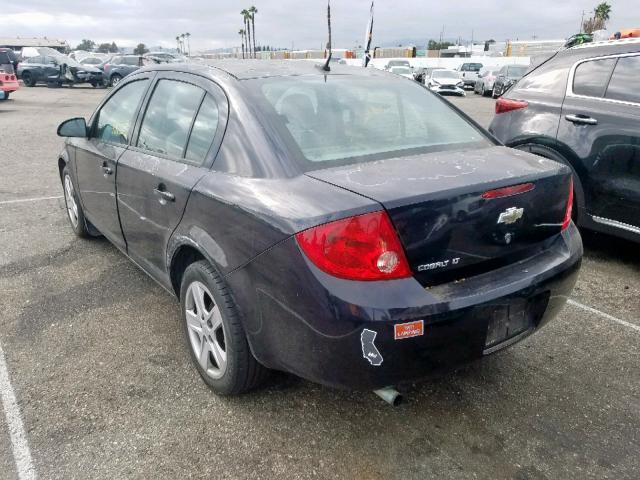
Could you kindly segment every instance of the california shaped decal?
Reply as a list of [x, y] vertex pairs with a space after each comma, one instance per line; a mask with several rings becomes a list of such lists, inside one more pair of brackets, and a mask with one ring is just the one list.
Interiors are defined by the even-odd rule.
[[371, 365], [375, 366], [379, 366], [383, 363], [383, 358], [374, 343], [376, 336], [377, 336], [377, 332], [367, 329], [363, 329], [361, 336], [361, 341], [363, 356]]

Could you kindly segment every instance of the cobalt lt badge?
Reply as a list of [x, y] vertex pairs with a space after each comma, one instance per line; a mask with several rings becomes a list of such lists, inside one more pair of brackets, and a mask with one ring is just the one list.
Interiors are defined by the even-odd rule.
[[497, 222], [499, 224], [505, 224], [509, 225], [514, 223], [523, 217], [524, 212], [524, 208], [510, 207], [499, 215]]

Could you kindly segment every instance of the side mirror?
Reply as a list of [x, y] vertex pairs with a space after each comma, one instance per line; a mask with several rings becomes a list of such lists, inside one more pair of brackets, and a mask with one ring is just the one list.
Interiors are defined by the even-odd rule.
[[86, 122], [84, 118], [79, 117], [67, 120], [61, 123], [58, 127], [57, 131], [57, 135], [61, 137], [72, 137], [87, 138], [87, 127]]

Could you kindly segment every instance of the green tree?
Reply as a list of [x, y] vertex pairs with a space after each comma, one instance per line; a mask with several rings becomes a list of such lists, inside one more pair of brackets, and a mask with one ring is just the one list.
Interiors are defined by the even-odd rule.
[[94, 48], [96, 44], [94, 41], [87, 39], [83, 39], [80, 44], [76, 47], [76, 50], [92, 51]]
[[139, 43], [136, 47], [133, 52], [136, 55], [142, 55], [148, 52], [149, 51], [144, 43]]
[[109, 48], [109, 53], [118, 53], [119, 51], [119, 50], [115, 42], [112, 42]]
[[247, 9], [243, 9], [240, 13], [243, 17], [244, 27], [247, 37], [247, 50], [248, 54], [247, 57], [250, 58], [252, 57], [251, 52], [251, 40], [250, 19], [251, 15]]
[[111, 44], [107, 42], [108, 43], [102, 43], [97, 47], [97, 51], [101, 53], [109, 53], [111, 49]]
[[245, 41], [244, 43], [245, 35], [245, 31], [242, 29], [240, 29], [238, 33], [241, 37], [242, 53], [242, 57], [244, 60], [245, 56]]
[[431, 50], [440, 50], [445, 49], [450, 46], [453, 46], [454, 44], [450, 42], [439, 42], [432, 39], [428, 41], [428, 49]]
[[605, 2], [601, 2], [603, 3], [598, 4], [594, 10], [595, 17], [604, 20], [605, 22], [610, 19], [611, 7], [612, 6]]
[[603, 2], [598, 4], [594, 10], [594, 16], [586, 20], [583, 25], [583, 30], [587, 33], [593, 33], [594, 31], [601, 30], [606, 28], [606, 22], [610, 19], [611, 7], [607, 2]]
[[248, 11], [250, 14], [251, 25], [252, 29], [253, 45], [254, 59], [256, 56], [256, 50], [255, 29], [255, 16], [258, 12], [257, 8], [255, 6], [251, 6]]

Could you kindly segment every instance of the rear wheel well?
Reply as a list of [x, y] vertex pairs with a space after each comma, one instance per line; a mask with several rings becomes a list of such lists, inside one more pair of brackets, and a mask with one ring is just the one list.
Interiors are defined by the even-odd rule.
[[180, 297], [180, 289], [183, 275], [189, 265], [197, 261], [206, 260], [204, 256], [195, 248], [188, 245], [186, 245], [179, 248], [173, 257], [170, 268], [170, 278], [173, 290], [178, 298]]
[[569, 160], [562, 154], [556, 150], [548, 146], [534, 143], [524, 143], [513, 147], [513, 148], [525, 151], [556, 161], [565, 165], [571, 169], [573, 175], [574, 185], [574, 206], [572, 216], [576, 224], [579, 224], [582, 220], [581, 215], [584, 211], [581, 209], [586, 209], [584, 192], [579, 174]]

